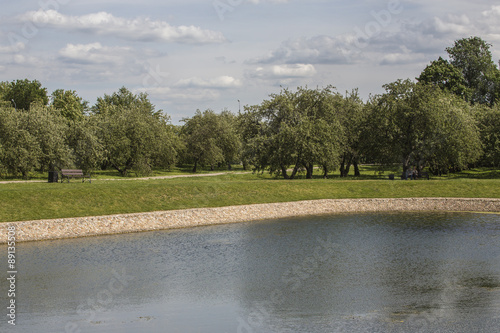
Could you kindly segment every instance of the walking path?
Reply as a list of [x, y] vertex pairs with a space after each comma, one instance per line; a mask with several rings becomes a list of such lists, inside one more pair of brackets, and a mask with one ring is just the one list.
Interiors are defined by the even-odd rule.
[[[200, 177], [219, 176], [227, 174], [241, 174], [252, 173], [250, 172], [221, 172], [217, 173], [197, 174], [174, 175], [168, 176], [157, 176], [130, 178], [124, 178], [94, 179], [92, 180], [105, 181], [114, 181], [135, 180], [140, 180], [163, 179], [168, 179], [188, 177]], [[43, 183], [48, 181], [46, 180], [18, 180], [16, 181], [0, 181], [0, 184], [27, 183]]]

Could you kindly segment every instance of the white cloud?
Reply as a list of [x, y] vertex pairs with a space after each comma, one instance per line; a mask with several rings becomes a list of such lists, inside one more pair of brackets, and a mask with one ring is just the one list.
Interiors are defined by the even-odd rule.
[[131, 49], [127, 47], [110, 47], [102, 46], [101, 43], [92, 43], [90, 44], [67, 44], [64, 48], [59, 51], [59, 54], [63, 60], [76, 63], [87, 64], [102, 64], [109, 63], [114, 64], [122, 62], [125, 54], [131, 51]]
[[350, 61], [346, 56], [347, 50], [352, 48], [353, 41], [351, 41], [345, 36], [334, 37], [330, 36], [321, 35], [308, 38], [301, 38], [293, 40], [288, 40], [282, 43], [279, 48], [269, 53], [268, 55], [250, 60], [249, 63], [258, 63], [265, 64], [277, 62], [292, 64], [301, 63], [324, 64], [342, 64]]
[[498, 5], [493, 5], [490, 10], [487, 10], [482, 12], [483, 16], [489, 18], [489, 17], [493, 17], [500, 18], [500, 6]]
[[172, 103], [178, 102], [183, 103], [193, 101], [203, 102], [216, 100], [220, 97], [220, 93], [216, 90], [210, 89], [198, 89], [182, 88], [182, 89], [164, 86], [162, 87], [141, 88], [134, 91], [139, 92], [145, 92], [150, 96], [157, 99], [161, 100], [165, 102]]
[[42, 59], [35, 57], [27, 55], [19, 54], [15, 54], [13, 58], [13, 62], [18, 65], [21, 65], [25, 67], [40, 67], [45, 65], [45, 64]]
[[257, 79], [267, 81], [274, 85], [291, 85], [295, 84], [300, 85], [304, 79], [313, 78], [317, 72], [315, 68], [312, 64], [281, 64], [283, 65], [265, 66], [260, 66], [252, 70], [247, 70], [245, 74], [250, 81]]
[[[372, 35], [364, 35], [359, 30], [333, 36], [319, 35], [307, 38], [303, 37], [282, 42], [280, 46], [266, 55], [248, 60], [248, 64], [266, 65], [271, 64], [317, 64], [338, 65], [368, 63], [388, 65], [413, 64], [424, 62], [443, 54], [445, 47], [452, 45], [454, 40], [475, 35], [479, 36], [490, 42], [500, 41], [500, 6], [492, 6], [490, 10], [484, 11], [475, 16], [468, 14], [435, 16], [421, 21], [396, 21], [397, 28], [386, 29], [382, 28]], [[262, 66], [260, 71], [254, 71], [250, 76], [261, 77], [268, 75]]]
[[222, 33], [214, 31], [202, 29], [193, 25], [187, 26], [172, 26], [164, 21], [157, 21], [144, 17], [129, 19], [114, 16], [106, 12], [101, 12], [78, 16], [71, 16], [65, 15], [54, 10], [40, 10], [36, 12], [28, 12], [21, 16], [21, 20], [28, 22], [32, 21], [35, 25], [42, 26], [47, 26], [60, 29], [75, 30], [102, 35], [114, 36], [125, 40], [142, 41], [160, 41], [182, 43], [219, 43], [227, 41]]
[[470, 33], [475, 29], [471, 21], [468, 16], [464, 14], [459, 16], [453, 15], [448, 15], [444, 18], [436, 17], [428, 21], [423, 24], [424, 30], [423, 32], [436, 36], [439, 36], [447, 34], [465, 34]]
[[239, 87], [243, 84], [241, 81], [230, 76], [220, 76], [215, 78], [207, 80], [196, 77], [187, 79], [180, 80], [175, 86], [182, 87], [205, 88], [217, 89], [221, 89]]
[[23, 51], [26, 47], [25, 43], [21, 42], [19, 42], [14, 45], [6, 46], [4, 46], [0, 45], [0, 53], [7, 54], [15, 53], [18, 52]]
[[421, 53], [401, 52], [396, 53], [390, 53], [383, 56], [380, 62], [381, 65], [397, 65], [412, 64], [420, 62], [426, 63], [427, 59], [425, 55]]
[[286, 78], [308, 77], [312, 76], [316, 74], [316, 70], [314, 66], [310, 64], [295, 64], [291, 65], [277, 65], [272, 67], [272, 74], [277, 77]]

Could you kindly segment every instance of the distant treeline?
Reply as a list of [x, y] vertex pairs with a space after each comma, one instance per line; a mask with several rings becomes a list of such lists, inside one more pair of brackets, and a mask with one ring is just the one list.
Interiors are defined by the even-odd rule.
[[314, 89], [303, 87], [282, 90], [279, 94], [273, 94], [259, 105], [245, 106], [244, 112], [236, 114], [226, 110], [218, 114], [211, 110], [197, 111], [193, 117], [184, 119], [182, 127], [170, 124], [168, 115], [151, 104], [146, 93], [134, 94], [124, 87], [111, 95], [103, 94], [91, 108], [75, 91], [59, 89], [49, 95], [38, 80], [19, 80], [0, 84], [0, 176], [11, 175], [29, 178], [32, 172], [74, 167], [86, 170], [114, 168], [124, 176], [131, 172], [143, 175], [151, 173], [154, 168], [169, 168], [177, 164], [192, 164], [194, 173], [199, 166], [216, 166], [240, 163], [247, 169], [267, 171], [291, 180], [303, 170], [310, 179], [315, 166], [320, 166], [325, 178], [329, 172], [340, 168], [341, 176], [347, 176], [351, 167], [359, 174], [359, 163], [376, 163], [384, 166], [401, 165], [404, 172], [408, 167], [426, 168], [435, 174], [453, 172], [473, 166], [500, 167], [500, 70], [492, 59], [489, 44], [476, 36], [456, 41], [454, 46], [446, 49], [450, 60], [438, 59], [425, 68], [415, 82], [408, 79], [386, 84], [384, 94], [372, 96], [365, 102], [360, 99], [356, 90], [343, 94], [338, 93], [333, 86]]

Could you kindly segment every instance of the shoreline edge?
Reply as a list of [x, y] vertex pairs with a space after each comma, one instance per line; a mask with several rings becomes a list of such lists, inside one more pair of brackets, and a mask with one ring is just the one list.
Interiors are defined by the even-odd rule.
[[0, 223], [0, 244], [7, 244], [9, 226], [16, 226], [16, 242], [51, 240], [82, 237], [174, 229], [222, 224], [245, 222], [301, 216], [344, 213], [389, 212], [422, 212], [426, 211], [455, 212], [481, 212], [500, 213], [500, 199], [482, 198], [389, 198], [385, 199], [327, 199], [303, 201], [232, 206], [209, 208], [195, 208], [189, 209], [113, 215], [12, 222], [6, 222]]

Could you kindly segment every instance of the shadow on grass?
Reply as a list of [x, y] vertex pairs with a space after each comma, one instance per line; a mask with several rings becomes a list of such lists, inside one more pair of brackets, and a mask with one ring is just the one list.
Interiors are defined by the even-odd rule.
[[477, 168], [476, 169], [472, 169], [459, 172], [459, 173], [450, 174], [449, 173], [448, 178], [453, 178], [476, 179], [500, 179], [500, 171], [495, 169]]

